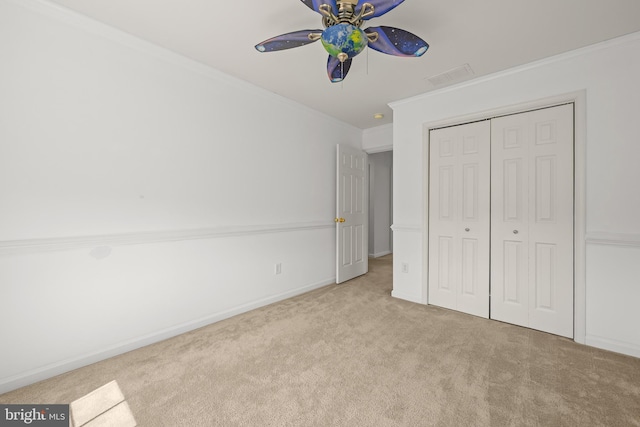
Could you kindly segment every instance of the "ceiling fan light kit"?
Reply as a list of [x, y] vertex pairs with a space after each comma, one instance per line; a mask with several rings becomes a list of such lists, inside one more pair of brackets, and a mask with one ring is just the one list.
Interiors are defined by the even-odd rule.
[[300, 0], [308, 7], [322, 15], [322, 23], [325, 30], [302, 30], [280, 35], [264, 41], [254, 47], [260, 52], [273, 52], [302, 46], [320, 40], [325, 49], [329, 54], [327, 65], [327, 72], [331, 82], [340, 82], [345, 78], [350, 68], [352, 59], [364, 50], [367, 46], [382, 53], [404, 57], [420, 57], [427, 51], [429, 45], [419, 37], [407, 31], [397, 28], [384, 26], [370, 27], [363, 30], [361, 27], [365, 21], [383, 15], [403, 2], [405, 0], [372, 0], [363, 3], [358, 8], [359, 0]]

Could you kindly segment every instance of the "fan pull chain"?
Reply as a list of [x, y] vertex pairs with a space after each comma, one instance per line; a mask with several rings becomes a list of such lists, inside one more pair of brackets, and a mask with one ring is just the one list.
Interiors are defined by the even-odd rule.
[[366, 51], [366, 74], [368, 77], [369, 73], [369, 50], [371, 50], [367, 48]]

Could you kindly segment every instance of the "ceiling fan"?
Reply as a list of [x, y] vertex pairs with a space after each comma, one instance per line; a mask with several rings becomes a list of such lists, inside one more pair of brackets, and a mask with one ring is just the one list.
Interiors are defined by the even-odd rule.
[[359, 0], [300, 0], [308, 7], [322, 15], [322, 23], [325, 29], [302, 30], [284, 34], [274, 37], [257, 44], [255, 48], [260, 52], [273, 52], [303, 46], [320, 40], [329, 55], [327, 66], [328, 75], [331, 82], [340, 82], [345, 78], [351, 66], [352, 59], [368, 46], [373, 49], [386, 54], [404, 57], [418, 57], [423, 55], [430, 46], [419, 37], [407, 31], [397, 28], [385, 26], [370, 27], [363, 30], [360, 28], [366, 20], [381, 16], [400, 4], [405, 0], [370, 0], [359, 5]]

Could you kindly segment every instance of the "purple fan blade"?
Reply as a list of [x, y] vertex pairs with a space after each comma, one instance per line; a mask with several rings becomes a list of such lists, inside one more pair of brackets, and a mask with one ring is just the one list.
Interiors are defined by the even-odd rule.
[[378, 39], [374, 42], [369, 41], [368, 46], [373, 49], [383, 53], [391, 55], [408, 57], [413, 56], [418, 57], [423, 55], [429, 47], [427, 43], [419, 37], [407, 31], [392, 27], [381, 26], [377, 27], [371, 27], [364, 30], [367, 34], [378, 32]]
[[342, 63], [336, 58], [332, 56], [329, 56], [327, 66], [327, 70], [329, 78], [332, 83], [341, 82], [346, 76], [351, 66], [352, 58], [349, 58]]
[[322, 4], [326, 4], [330, 5], [335, 15], [336, 14], [338, 9], [336, 4], [336, 0], [301, 0], [306, 6], [315, 11], [319, 13], [320, 13], [319, 8]]
[[[388, 12], [396, 7], [405, 0], [365, 0], [360, 2], [360, 4], [365, 3], [371, 3], [374, 7], [374, 14], [365, 18], [367, 20], [380, 16]], [[357, 11], [361, 10], [359, 7]]]
[[270, 52], [288, 49], [303, 46], [318, 40], [318, 39], [311, 40], [308, 34], [315, 33], [322, 33], [322, 30], [300, 30], [271, 38], [260, 43], [255, 46], [256, 49], [261, 52]]

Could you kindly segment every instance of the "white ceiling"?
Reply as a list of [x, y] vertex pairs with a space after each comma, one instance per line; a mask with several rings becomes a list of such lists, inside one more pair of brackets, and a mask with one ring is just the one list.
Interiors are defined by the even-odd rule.
[[[398, 27], [414, 33], [427, 41], [431, 48], [420, 58], [393, 57], [368, 49], [355, 58], [349, 74], [343, 83], [330, 83], [326, 74], [327, 55], [320, 42], [282, 52], [258, 53], [253, 45], [273, 36], [297, 30], [322, 28], [320, 16], [298, 0], [260, 0], [254, 1], [220, 0], [49, 0], [134, 35], [335, 117], [363, 129], [392, 122], [392, 113], [388, 103], [440, 88], [425, 79], [468, 63], [477, 77], [640, 30], [640, 0], [408, 0], [383, 16], [368, 21], [363, 27], [382, 25]], [[375, 120], [372, 116], [378, 112], [386, 114], [383, 120]]]

